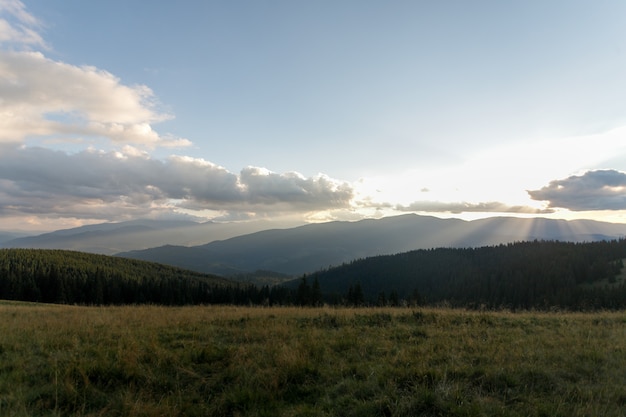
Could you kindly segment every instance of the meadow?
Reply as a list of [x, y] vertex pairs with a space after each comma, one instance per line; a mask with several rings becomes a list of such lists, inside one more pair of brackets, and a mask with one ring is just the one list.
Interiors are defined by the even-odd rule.
[[626, 416], [626, 312], [567, 313], [559, 312], [486, 312], [446, 309], [357, 308], [167, 307], [149, 306], [89, 307], [0, 302], [0, 416], [496, 416]]

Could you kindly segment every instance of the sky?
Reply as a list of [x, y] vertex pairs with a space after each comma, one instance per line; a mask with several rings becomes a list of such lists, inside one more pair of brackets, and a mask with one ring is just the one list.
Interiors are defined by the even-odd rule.
[[281, 224], [372, 218], [409, 213], [469, 219], [496, 216], [515, 216], [599, 220], [626, 224], [626, 2], [619, 0], [438, 1], [296, 0], [164, 1], [0, 0], [0, 231], [41, 231], [142, 218], [229, 221], [271, 220]]

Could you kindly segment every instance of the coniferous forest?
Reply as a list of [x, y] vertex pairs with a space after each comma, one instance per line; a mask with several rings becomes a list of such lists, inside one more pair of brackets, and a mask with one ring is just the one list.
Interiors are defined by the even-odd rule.
[[573, 310], [626, 309], [626, 279], [622, 277], [623, 261], [626, 257], [626, 240], [573, 243], [551, 241], [535, 241], [477, 248], [419, 250], [393, 255], [366, 258], [301, 277], [283, 286], [255, 286], [160, 264], [115, 257], [60, 250], [0, 249], [0, 299], [87, 305], [154, 304], [170, 305], [205, 304], [266, 305], [319, 305], [323, 303], [358, 306], [439, 305], [443, 304], [458, 307], [501, 309], [544, 309], [559, 308]]
[[453, 306], [498, 309], [548, 309], [554, 307], [577, 310], [626, 308], [626, 280], [620, 276], [626, 256], [626, 240], [573, 243], [553, 241], [541, 241], [523, 242], [488, 247], [459, 249], [445, 248], [413, 251], [394, 255], [373, 257], [354, 261], [316, 274], [323, 291], [336, 297], [363, 293], [362, 299], [367, 303], [373, 304], [405, 302], [425, 304], [447, 304]]
[[250, 284], [240, 284], [212, 275], [204, 274], [155, 263], [95, 254], [61, 250], [5, 249], [0, 251], [0, 299], [67, 304], [99, 305], [146, 304], [179, 305], [202, 304], [260, 304], [274, 298], [284, 298], [290, 291], [282, 288], [256, 287]]

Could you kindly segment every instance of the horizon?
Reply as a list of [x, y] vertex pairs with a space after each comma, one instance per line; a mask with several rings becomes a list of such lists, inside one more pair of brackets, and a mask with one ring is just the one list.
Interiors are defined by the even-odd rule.
[[154, 2], [149, 7], [117, 0], [96, 4], [89, 2], [0, 0], [0, 231], [43, 233], [85, 225], [144, 219], [238, 222], [266, 220], [284, 225], [388, 217], [406, 213], [469, 220], [491, 217], [518, 217], [626, 223], [626, 113], [622, 104], [626, 88], [626, 28], [620, 18], [626, 11], [626, 3], [610, 0], [593, 3], [564, 1], [506, 4], [490, 1], [437, 3], [396, 1], [384, 4], [366, 1], [295, 3], [282, 1], [264, 3]]
[[[596, 230], [587, 228], [587, 226], [573, 225], [579, 222], [587, 222], [605, 224], [626, 225], [626, 223], [617, 223], [585, 218], [566, 219], [562, 218], [551, 218], [539, 216], [525, 217], [513, 215], [494, 215], [472, 218], [463, 218], [455, 216], [448, 216], [444, 217], [431, 214], [409, 213], [402, 213], [381, 217], [367, 217], [349, 220], [329, 220], [317, 222], [291, 221], [286, 221], [266, 219], [241, 221], [223, 221], [188, 219], [167, 219], [163, 220], [146, 218], [85, 224], [65, 228], [45, 230], [28, 230], [12, 229], [0, 230], [0, 233], [13, 234], [23, 237], [33, 237], [80, 229], [84, 227], [122, 224], [147, 221], [154, 222], [160, 222], [201, 225], [206, 224], [225, 226], [240, 226], [227, 231], [218, 238], [210, 241], [228, 239], [232, 237], [237, 237], [264, 231], [297, 228], [303, 226], [318, 224], [326, 224], [336, 222], [347, 222], [352, 223], [364, 221], [372, 221], [409, 216], [413, 216], [438, 220], [456, 220], [468, 223], [494, 219], [509, 220], [530, 220], [531, 222], [526, 225], [524, 233], [528, 233], [526, 239], [536, 239], [529, 231], [541, 229], [536, 222], [550, 221], [564, 222], [569, 232], [578, 235], [595, 234]], [[245, 224], [249, 227], [240, 227]], [[203, 244], [208, 242], [198, 243]]]

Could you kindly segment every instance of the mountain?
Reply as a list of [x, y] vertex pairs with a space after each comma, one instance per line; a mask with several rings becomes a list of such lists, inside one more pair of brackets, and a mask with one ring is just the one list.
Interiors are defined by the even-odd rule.
[[144, 219], [117, 223], [106, 223], [61, 230], [34, 236], [20, 237], [0, 234], [0, 248], [20, 248], [63, 249], [110, 255], [123, 251], [143, 249], [169, 244], [183, 246], [198, 245], [220, 239], [226, 239], [234, 236], [266, 229], [272, 227], [277, 227], [274, 223], [261, 221], [253, 222], [226, 223], [206, 222], [148, 220]]
[[0, 246], [6, 242], [7, 242], [23, 237], [27, 236], [26, 234], [20, 233], [4, 232], [0, 232]]
[[577, 242], [615, 239], [626, 235], [626, 225], [582, 220], [571, 221], [544, 219], [526, 219], [505, 217], [468, 221], [407, 214], [399, 216], [350, 222], [333, 222], [307, 225], [293, 228], [267, 230], [193, 247], [171, 245], [142, 250], [118, 253], [117, 256], [160, 262], [202, 272], [230, 275], [259, 270], [273, 271], [294, 276], [315, 271], [364, 257], [440, 247], [474, 247], [529, 240], [555, 240]]
[[158, 242], [157, 236], [165, 232], [170, 236], [175, 235], [176, 230], [187, 229], [198, 225], [198, 223], [182, 221], [138, 220], [120, 223], [107, 223], [91, 225], [45, 233], [40, 235], [23, 237], [7, 241], [0, 245], [5, 248], [27, 248], [76, 250], [94, 253], [111, 254], [122, 250], [154, 246], [148, 242]]

